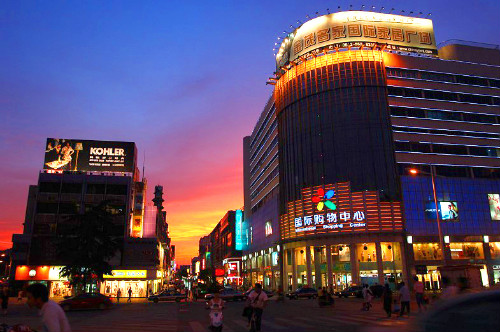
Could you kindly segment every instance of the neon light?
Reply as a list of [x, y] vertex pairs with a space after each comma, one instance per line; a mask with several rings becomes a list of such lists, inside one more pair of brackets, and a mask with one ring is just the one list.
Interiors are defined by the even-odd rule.
[[243, 250], [243, 241], [242, 222], [243, 214], [241, 210], [236, 210], [235, 217], [235, 250]]

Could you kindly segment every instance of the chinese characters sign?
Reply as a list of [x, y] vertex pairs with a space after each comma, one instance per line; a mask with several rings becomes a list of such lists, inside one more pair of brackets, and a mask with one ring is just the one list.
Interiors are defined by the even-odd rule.
[[[317, 235], [329, 233], [359, 232], [374, 231], [397, 231], [402, 230], [402, 215], [400, 202], [381, 202], [377, 191], [351, 192], [349, 182], [326, 185], [322, 187], [302, 188], [302, 199], [293, 202], [289, 202], [287, 206], [287, 213], [281, 216], [281, 231], [282, 239], [287, 239], [312, 235]], [[317, 205], [326, 201], [331, 203]], [[318, 197], [323, 198], [318, 201]]]
[[364, 45], [371, 47], [378, 44], [383, 45], [388, 49], [427, 54], [437, 54], [437, 48], [435, 42], [432, 21], [427, 19], [388, 14], [357, 11], [349, 11], [326, 15], [310, 20], [298, 28], [283, 41], [276, 57], [277, 67], [283, 66], [301, 56], [313, 51], [320, 51], [325, 48], [329, 50], [354, 46], [358, 47]]

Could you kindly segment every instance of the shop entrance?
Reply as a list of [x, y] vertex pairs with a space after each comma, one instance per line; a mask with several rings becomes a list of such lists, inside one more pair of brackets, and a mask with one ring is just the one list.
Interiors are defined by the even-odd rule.
[[339, 292], [351, 286], [352, 282], [352, 280], [351, 273], [334, 273], [333, 276], [333, 284], [334, 290]]
[[72, 288], [69, 282], [67, 281], [52, 281], [50, 287], [50, 291], [49, 296], [52, 297], [58, 297], [71, 296], [72, 294]]
[[128, 290], [131, 289], [132, 291], [132, 297], [142, 297], [146, 296], [147, 288], [147, 281], [104, 281], [104, 287], [103, 294], [116, 297], [119, 288], [121, 292], [121, 297], [128, 297]]

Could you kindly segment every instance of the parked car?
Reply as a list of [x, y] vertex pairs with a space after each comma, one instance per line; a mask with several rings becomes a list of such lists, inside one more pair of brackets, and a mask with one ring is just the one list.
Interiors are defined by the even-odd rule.
[[179, 302], [186, 298], [187, 295], [179, 292], [175, 290], [168, 290], [152, 295], [148, 296], [148, 301], [153, 301], [151, 302], [157, 303], [161, 301], [172, 301]]
[[113, 306], [111, 299], [109, 297], [99, 293], [85, 293], [78, 295], [62, 301], [58, 303], [63, 309], [64, 311], [75, 310], [98, 309], [104, 309], [109, 308]]
[[[219, 292], [219, 294], [221, 299], [222, 299], [226, 301], [231, 301], [246, 300], [246, 296], [243, 292], [239, 291], [230, 288], [226, 288]], [[215, 296], [211, 293], [207, 293], [205, 296], [205, 300], [209, 301], [210, 300]]]
[[360, 298], [362, 297], [362, 291], [363, 287], [361, 286], [351, 286], [339, 292], [336, 292], [335, 295], [337, 295], [339, 298], [344, 297], [346, 298], [352, 296]]
[[[270, 298], [273, 296], [274, 296], [274, 292], [267, 290], [263, 290], [266, 295], [267, 295], [269, 299]], [[245, 296], [248, 297], [249, 295], [254, 289], [251, 289], [246, 292], [245, 291]]]
[[312, 288], [305, 287], [301, 287], [294, 291], [287, 294], [288, 299], [293, 299], [306, 298], [313, 299], [317, 298], [318, 294], [316, 289]]

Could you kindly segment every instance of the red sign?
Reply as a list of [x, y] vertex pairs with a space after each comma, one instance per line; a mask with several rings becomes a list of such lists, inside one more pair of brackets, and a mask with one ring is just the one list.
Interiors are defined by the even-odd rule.
[[50, 266], [16, 266], [15, 280], [25, 281], [28, 280], [35, 280], [40, 281], [45, 280], [49, 280], [49, 274]]
[[218, 277], [222, 277], [226, 274], [225, 273], [224, 269], [217, 268], [216, 270], [215, 268], [215, 276]]

